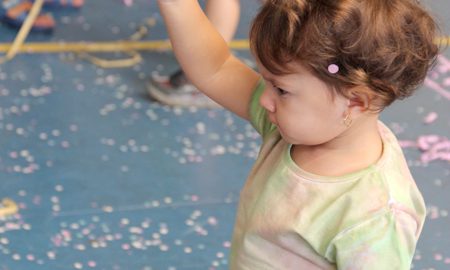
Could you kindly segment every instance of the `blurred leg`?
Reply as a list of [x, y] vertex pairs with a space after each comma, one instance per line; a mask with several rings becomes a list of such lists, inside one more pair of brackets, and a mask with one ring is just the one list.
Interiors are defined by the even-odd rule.
[[[149, 84], [148, 85], [148, 92], [152, 98], [164, 104], [174, 106], [191, 106], [209, 108], [217, 108], [219, 105], [197, 90], [194, 86], [190, 84], [184, 73], [180, 68], [167, 77], [162, 77], [153, 75]], [[219, 32], [228, 44], [233, 39], [238, 26], [240, 15], [240, 0], [206, 0], [205, 12], [211, 22]]]

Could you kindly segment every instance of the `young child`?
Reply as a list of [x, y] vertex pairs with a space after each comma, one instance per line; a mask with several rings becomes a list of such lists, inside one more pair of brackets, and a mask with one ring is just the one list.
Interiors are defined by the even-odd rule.
[[410, 174], [400, 147], [393, 133], [378, 119], [380, 111], [395, 100], [409, 96], [423, 80], [438, 51], [433, 41], [435, 34], [435, 22], [416, 0], [347, 0], [335, 1], [313, 0], [267, 0], [253, 22], [250, 33], [250, 43], [261, 74], [256, 73], [230, 54], [227, 45], [208, 20], [195, 0], [159, 0], [159, 5], [166, 22], [176, 56], [191, 81], [202, 91], [224, 107], [249, 120], [262, 136], [263, 142], [258, 158], [241, 193], [231, 250], [230, 269], [331, 269], [396, 270], [410, 269], [416, 244], [423, 227], [426, 211], [422, 196]]
[[[147, 86], [147, 91], [152, 98], [164, 104], [172, 106], [208, 108], [221, 108], [218, 104], [200, 92], [190, 83], [182, 69], [178, 69], [169, 76], [163, 76], [153, 73]], [[227, 43], [231, 42], [235, 34], [239, 22], [240, 14], [240, 0], [206, 0], [205, 11], [208, 18]]]

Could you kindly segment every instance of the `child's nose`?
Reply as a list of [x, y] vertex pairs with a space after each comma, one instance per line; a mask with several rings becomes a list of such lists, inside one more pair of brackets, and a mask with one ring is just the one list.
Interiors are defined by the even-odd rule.
[[263, 107], [268, 111], [274, 113], [275, 111], [275, 107], [274, 100], [272, 96], [272, 91], [266, 87], [263, 92], [261, 96], [259, 101], [262, 107]]

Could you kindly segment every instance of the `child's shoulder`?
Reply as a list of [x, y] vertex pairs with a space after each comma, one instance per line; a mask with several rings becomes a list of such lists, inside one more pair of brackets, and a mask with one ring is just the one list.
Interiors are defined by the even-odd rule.
[[315, 239], [308, 239], [316, 249], [324, 255], [331, 244], [338, 238], [353, 232], [359, 232], [370, 229], [370, 224], [382, 224], [400, 222], [396, 219], [405, 220], [420, 231], [426, 214], [425, 204], [422, 195], [410, 173], [407, 165], [398, 143], [393, 134], [384, 124], [380, 122], [380, 128], [383, 137], [383, 155], [377, 164], [367, 169], [351, 175], [334, 183], [326, 182], [314, 186], [314, 192], [318, 192], [323, 195], [313, 200], [310, 207], [315, 210], [310, 214], [323, 222], [306, 224], [303, 231], [322, 236]]
[[[344, 230], [348, 230], [353, 227], [375, 220], [383, 219], [395, 212], [404, 214], [410, 217], [412, 222], [421, 228], [426, 214], [424, 199], [413, 178], [408, 167], [405, 157], [397, 140], [393, 132], [383, 123], [379, 121], [379, 127], [383, 142], [383, 154], [379, 161], [374, 165], [372, 169], [358, 179], [355, 189], [349, 192], [355, 206], [359, 204], [359, 207], [353, 207], [348, 210], [354, 218]], [[395, 216], [393, 221], [395, 223]]]

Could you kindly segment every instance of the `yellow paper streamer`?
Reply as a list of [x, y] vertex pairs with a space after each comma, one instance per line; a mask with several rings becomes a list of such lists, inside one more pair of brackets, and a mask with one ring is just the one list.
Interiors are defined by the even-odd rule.
[[5, 198], [1, 201], [2, 207], [0, 207], [0, 217], [12, 215], [17, 213], [19, 209], [16, 203], [12, 200], [8, 198]]

